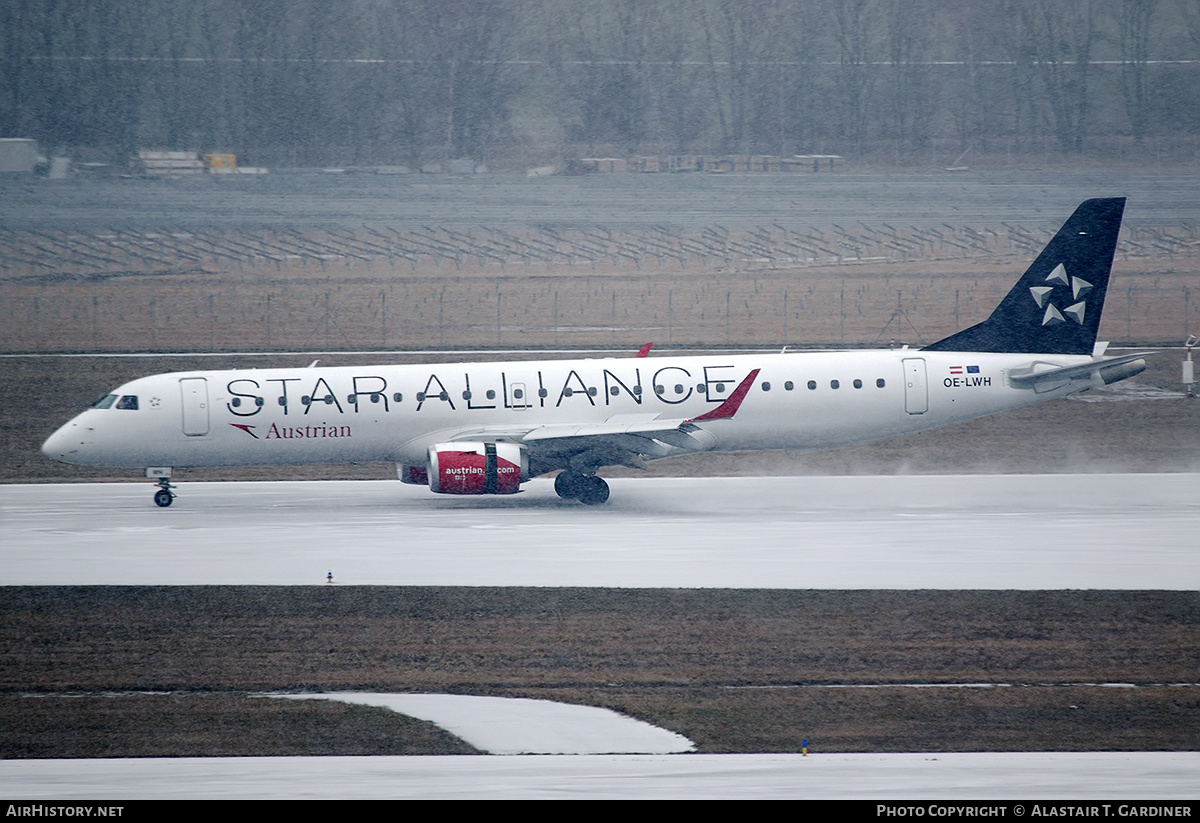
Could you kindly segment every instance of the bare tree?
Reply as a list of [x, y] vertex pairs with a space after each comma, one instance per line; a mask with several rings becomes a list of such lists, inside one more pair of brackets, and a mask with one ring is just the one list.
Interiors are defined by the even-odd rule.
[[710, 103], [719, 127], [721, 149], [727, 152], [747, 152], [747, 111], [754, 75], [753, 66], [760, 58], [761, 37], [756, 24], [765, 11], [766, 4], [760, 0], [716, 0], [712, 8], [707, 4], [701, 5], [706, 60], [709, 68], [710, 82]]
[[1079, 0], [1073, 3], [1060, 3], [1055, 0], [1038, 0], [1038, 15], [1042, 24], [1040, 36], [1035, 42], [1038, 47], [1038, 61], [1047, 97], [1055, 135], [1063, 150], [1079, 154], [1084, 150], [1085, 138], [1088, 132], [1091, 101], [1092, 51], [1097, 39], [1096, 16], [1093, 0]]
[[885, 32], [887, 55], [889, 62], [884, 107], [889, 115], [885, 128], [895, 142], [896, 156], [908, 156], [929, 140], [936, 126], [939, 85], [932, 63], [936, 55], [934, 42], [938, 34], [936, 4], [920, 0], [904, 1], [896, 0], [887, 7], [885, 15]]
[[1148, 115], [1149, 88], [1147, 74], [1152, 20], [1156, 9], [1157, 0], [1122, 0], [1119, 22], [1122, 89], [1132, 134], [1136, 145], [1140, 146], [1145, 138]]
[[616, 143], [626, 153], [634, 153], [649, 133], [652, 114], [647, 63], [655, 57], [655, 30], [660, 21], [660, 8], [648, 0], [615, 0], [615, 2], [569, 3], [557, 9], [566, 34], [575, 69], [563, 87], [578, 104], [573, 116], [577, 123], [572, 136], [586, 141], [593, 150], [596, 143]]
[[834, 0], [833, 5], [836, 23], [835, 34], [839, 48], [840, 66], [836, 81], [839, 97], [841, 120], [840, 129], [844, 137], [850, 141], [856, 156], [862, 156], [868, 135], [869, 111], [875, 76], [871, 66], [876, 50], [878, 8], [875, 0]]
[[505, 61], [505, 47], [511, 35], [519, 4], [499, 0], [431, 0], [422, 9], [425, 30], [435, 47], [430, 67], [440, 81], [440, 107], [443, 117], [445, 141], [444, 150], [447, 158], [466, 157], [482, 160], [487, 147], [506, 118], [508, 102], [514, 90]]

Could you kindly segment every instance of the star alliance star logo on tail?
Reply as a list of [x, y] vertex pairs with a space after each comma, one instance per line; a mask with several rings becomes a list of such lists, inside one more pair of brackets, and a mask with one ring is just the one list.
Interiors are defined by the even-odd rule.
[[[1052, 271], [1045, 282], [1055, 284], [1050, 286], [1036, 286], [1030, 288], [1031, 294], [1038, 307], [1045, 310], [1042, 322], [1042, 326], [1054, 326], [1066, 321], [1066, 315], [1082, 326], [1084, 320], [1086, 301], [1080, 300], [1093, 290], [1093, 284], [1077, 277], [1071, 277], [1069, 281], [1064, 265], [1060, 263]], [[1051, 299], [1056, 287], [1069, 287], [1072, 292], [1072, 298], [1075, 302], [1060, 311]]]

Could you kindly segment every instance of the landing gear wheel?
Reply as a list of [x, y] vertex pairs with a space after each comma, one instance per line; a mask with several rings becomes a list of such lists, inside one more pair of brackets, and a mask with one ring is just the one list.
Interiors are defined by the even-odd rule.
[[153, 498], [156, 505], [160, 507], [168, 507], [172, 504], [175, 494], [168, 478], [159, 478], [158, 483], [159, 489], [155, 493]]
[[580, 495], [586, 478], [582, 475], [573, 472], [563, 471], [555, 478], [554, 487], [556, 494], [563, 499], [577, 499]]
[[608, 485], [602, 478], [593, 475], [582, 477], [583, 483], [578, 499], [586, 505], [599, 505], [605, 503], [609, 497], [610, 490]]

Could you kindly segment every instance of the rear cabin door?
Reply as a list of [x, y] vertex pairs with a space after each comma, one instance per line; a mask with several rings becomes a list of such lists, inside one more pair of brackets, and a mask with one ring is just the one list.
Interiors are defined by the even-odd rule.
[[903, 360], [905, 380], [905, 406], [907, 414], [924, 414], [928, 409], [928, 393], [926, 375], [926, 361], [922, 358], [907, 358]]
[[182, 397], [182, 421], [183, 433], [188, 436], [205, 436], [209, 431], [209, 405], [206, 378], [182, 378], [180, 382]]

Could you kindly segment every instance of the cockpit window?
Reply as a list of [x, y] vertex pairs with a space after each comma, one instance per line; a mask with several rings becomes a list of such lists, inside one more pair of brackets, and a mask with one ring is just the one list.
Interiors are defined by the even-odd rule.
[[109, 409], [117, 399], [118, 395], [114, 394], [110, 394], [102, 397], [93, 404], [91, 408], [98, 409]]
[[116, 409], [127, 410], [138, 410], [138, 397], [133, 395], [127, 395], [120, 398], [116, 405]]

